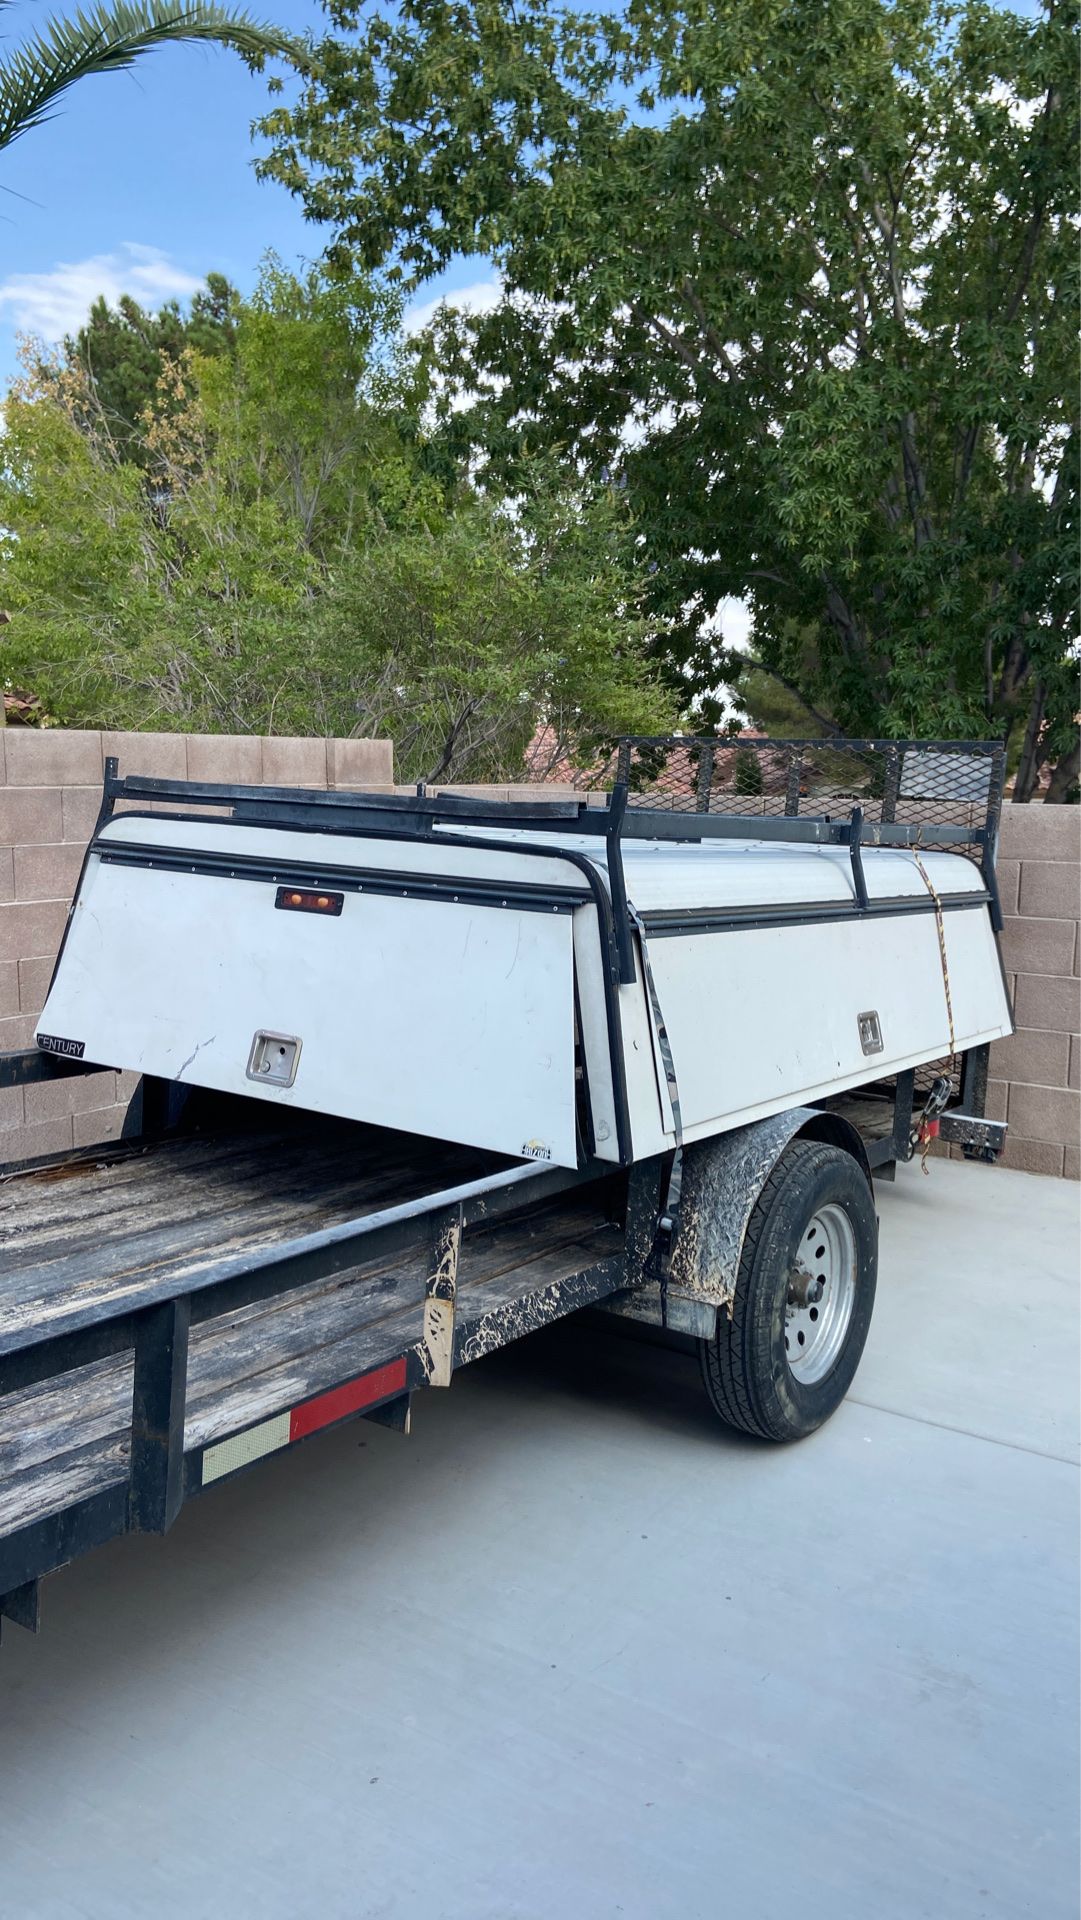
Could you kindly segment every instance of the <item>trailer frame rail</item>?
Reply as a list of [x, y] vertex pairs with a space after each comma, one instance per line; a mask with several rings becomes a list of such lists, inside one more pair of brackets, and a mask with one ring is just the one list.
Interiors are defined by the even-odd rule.
[[[126, 1286], [113, 1302], [71, 1303], [39, 1324], [0, 1324], [0, 1410], [9, 1396], [115, 1356], [133, 1355], [131, 1442], [127, 1476], [0, 1538], [0, 1618], [37, 1630], [39, 1580], [87, 1549], [126, 1532], [167, 1532], [188, 1499], [270, 1454], [359, 1415], [406, 1429], [411, 1398], [422, 1387], [448, 1385], [455, 1370], [525, 1332], [638, 1283], [656, 1224], [659, 1163], [646, 1161], [627, 1174], [595, 1160], [575, 1170], [526, 1162], [247, 1254], [223, 1254], [163, 1296], [151, 1280]], [[348, 1367], [317, 1393], [201, 1446], [184, 1446], [191, 1331], [243, 1308], [280, 1301], [306, 1286], [411, 1250], [417, 1252], [418, 1298], [401, 1302], [400, 1315], [420, 1307], [420, 1331], [381, 1365], [358, 1373]], [[566, 1261], [567, 1271], [487, 1306], [481, 1285], [473, 1309], [458, 1292], [459, 1253], [465, 1235], [594, 1186], [604, 1203], [606, 1224], [595, 1222], [596, 1257]], [[0, 1086], [93, 1069], [31, 1054], [0, 1056]], [[101, 1158], [100, 1152], [67, 1157], [65, 1166]]]

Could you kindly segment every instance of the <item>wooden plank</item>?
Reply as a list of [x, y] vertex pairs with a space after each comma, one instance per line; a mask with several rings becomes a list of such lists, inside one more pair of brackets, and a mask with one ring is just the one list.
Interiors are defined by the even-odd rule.
[[[415, 1254], [315, 1283], [276, 1300], [260, 1302], [192, 1329], [184, 1445], [189, 1450], [211, 1443], [400, 1355], [420, 1337], [424, 1275], [422, 1248]], [[126, 1478], [130, 1453], [132, 1361], [124, 1355], [0, 1401], [0, 1532], [29, 1523]], [[581, 1200], [554, 1204], [546, 1212], [496, 1224], [466, 1237], [461, 1264], [461, 1317], [477, 1355], [514, 1334], [505, 1308], [522, 1297], [532, 1302], [532, 1325], [554, 1316], [562, 1277], [589, 1266], [620, 1241], [617, 1229], [593, 1223]]]
[[123, 1483], [128, 1477], [130, 1454], [130, 1427], [127, 1432], [58, 1458], [40, 1472], [17, 1475], [7, 1486], [0, 1484], [0, 1538], [51, 1514], [60, 1512], [110, 1485]]
[[891, 1096], [853, 1094], [849, 1096], [839, 1096], [822, 1103], [822, 1109], [846, 1120], [866, 1139], [879, 1139], [888, 1137], [892, 1133], [894, 1119], [893, 1100]]
[[[289, 1296], [255, 1318], [230, 1327], [221, 1321], [206, 1324], [193, 1334], [186, 1444], [189, 1448], [281, 1409], [313, 1394], [401, 1352], [419, 1337], [425, 1274], [419, 1254], [378, 1271], [362, 1270], [344, 1283], [304, 1290], [304, 1299]], [[513, 1292], [527, 1284], [524, 1276], [536, 1260], [559, 1264], [561, 1248], [580, 1248], [582, 1220], [561, 1214], [552, 1221], [547, 1248], [523, 1235], [522, 1228], [486, 1233], [473, 1258], [472, 1287], [494, 1282]]]
[[405, 1169], [437, 1180], [439, 1173], [418, 1156], [399, 1151], [324, 1159], [316, 1154], [279, 1159], [231, 1156], [221, 1166], [191, 1166], [169, 1158], [155, 1164], [150, 1155], [140, 1183], [118, 1183], [112, 1169], [100, 1169], [85, 1183], [78, 1205], [46, 1206], [50, 1198], [68, 1202], [69, 1196], [34, 1193], [31, 1175], [24, 1180], [22, 1213], [4, 1205], [5, 1193], [0, 1186], [0, 1243], [5, 1251], [5, 1267], [11, 1271], [72, 1257], [93, 1243], [118, 1265], [125, 1263], [127, 1246], [166, 1227], [187, 1226], [190, 1244], [196, 1245], [217, 1217], [240, 1210], [279, 1226], [299, 1216], [319, 1215], [329, 1206], [348, 1206], [351, 1195], [381, 1180], [390, 1187]]
[[61, 1377], [0, 1398], [0, 1489], [18, 1474], [39, 1468], [58, 1455], [72, 1452], [131, 1428], [133, 1357], [130, 1353], [92, 1363]]
[[406, 1351], [421, 1336], [422, 1310], [419, 1303], [412, 1303], [400, 1312], [354, 1328], [331, 1343], [231, 1385], [211, 1401], [196, 1408], [185, 1427], [185, 1446], [190, 1451], [313, 1397], [354, 1376], [381, 1366]]
[[224, 1257], [257, 1256], [300, 1234], [345, 1224], [392, 1204], [416, 1200], [448, 1183], [484, 1174], [491, 1159], [465, 1150], [433, 1151], [424, 1144], [393, 1135], [380, 1156], [372, 1152], [369, 1138], [361, 1167], [351, 1160], [347, 1137], [328, 1162], [320, 1156], [318, 1135], [298, 1159], [228, 1157], [220, 1171], [198, 1158], [194, 1170], [212, 1186], [211, 1200], [200, 1202], [191, 1180], [173, 1177], [183, 1160], [172, 1154], [159, 1164], [157, 1202], [143, 1207], [144, 1179], [126, 1188], [121, 1203], [105, 1209], [98, 1232], [91, 1232], [83, 1208], [54, 1210], [51, 1237], [23, 1234], [0, 1216], [0, 1348], [39, 1330], [59, 1330], [67, 1322], [180, 1291]]
[[[303, 1198], [309, 1187], [317, 1194], [334, 1173], [362, 1172], [380, 1162], [467, 1159], [474, 1165], [480, 1156], [462, 1148], [431, 1149], [431, 1143], [357, 1124], [305, 1116], [310, 1125], [287, 1133], [251, 1131], [229, 1135], [198, 1135], [133, 1146], [119, 1157], [6, 1175], [0, 1183], [0, 1222], [10, 1220], [45, 1238], [55, 1229], [63, 1235], [88, 1224], [96, 1230], [102, 1217], [136, 1199], [140, 1207], [169, 1218], [177, 1206], [172, 1196], [189, 1187], [197, 1193], [253, 1183], [267, 1203], [287, 1206], [292, 1198]], [[274, 1173], [303, 1171], [305, 1183], [298, 1195], [274, 1183]]]
[[[243, 1375], [218, 1379], [214, 1393], [197, 1391], [184, 1434], [187, 1448], [202, 1445], [324, 1391], [344, 1379], [369, 1370], [402, 1353], [421, 1336], [423, 1270], [416, 1266], [406, 1276], [406, 1300], [400, 1282], [394, 1289], [395, 1308], [376, 1317], [345, 1323], [339, 1313], [313, 1318], [310, 1309], [303, 1326], [291, 1329], [299, 1349], [281, 1361], [277, 1357], [288, 1337], [280, 1326], [273, 1342], [267, 1339], [263, 1357], [274, 1354], [274, 1363]], [[496, 1303], [525, 1291], [539, 1291], [556, 1273], [588, 1263], [590, 1254], [583, 1254], [581, 1221], [553, 1249], [521, 1248], [520, 1240], [493, 1234], [486, 1252], [487, 1273], [473, 1277], [473, 1298], [489, 1301], [488, 1283]], [[298, 1337], [321, 1335], [301, 1350]]]
[[[626, 1273], [622, 1242], [613, 1245], [614, 1233], [610, 1228], [593, 1246], [582, 1244], [579, 1258], [568, 1272], [565, 1260], [560, 1271], [540, 1267], [531, 1273], [529, 1291], [511, 1295], [498, 1304], [493, 1300], [478, 1313], [476, 1301], [460, 1322], [455, 1344], [456, 1365], [466, 1365], [499, 1348], [581, 1308], [597, 1302], [622, 1286]], [[486, 1290], [479, 1297], [483, 1304]]]
[[[369, 1138], [354, 1143], [320, 1136], [284, 1148], [274, 1140], [253, 1149], [250, 1140], [223, 1144], [218, 1152], [178, 1150], [195, 1143], [170, 1143], [123, 1167], [89, 1167], [51, 1182], [43, 1175], [25, 1175], [0, 1186], [0, 1241], [6, 1271], [20, 1271], [35, 1264], [75, 1259], [90, 1249], [119, 1268], [132, 1264], [129, 1250], [162, 1229], [180, 1229], [179, 1245], [195, 1246], [212, 1236], [215, 1220], [246, 1212], [254, 1228], [274, 1232], [295, 1221], [302, 1224], [337, 1207], [347, 1212], [353, 1194], [383, 1177], [389, 1186], [409, 1170], [429, 1178], [432, 1156], [418, 1155], [416, 1143], [384, 1140], [380, 1149]], [[439, 1156], [443, 1165], [477, 1167], [478, 1155]]]

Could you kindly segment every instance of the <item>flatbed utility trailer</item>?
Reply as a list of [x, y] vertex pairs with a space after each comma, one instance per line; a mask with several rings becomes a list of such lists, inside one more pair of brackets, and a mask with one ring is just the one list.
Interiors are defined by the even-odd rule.
[[627, 741], [599, 791], [514, 804], [435, 795], [331, 794], [125, 779], [108, 763], [102, 804], [33, 1050], [0, 1057], [0, 1088], [111, 1067], [140, 1073], [121, 1143], [0, 1171], [0, 1616], [36, 1627], [41, 1577], [120, 1532], [169, 1529], [185, 1499], [324, 1428], [361, 1414], [407, 1431], [413, 1393], [521, 1335], [587, 1305], [673, 1329], [697, 1340], [707, 1392], [726, 1422], [774, 1441], [809, 1434], [842, 1400], [859, 1360], [873, 1308], [877, 1252], [871, 1184], [941, 1134], [990, 1159], [1005, 1131], [982, 1117], [988, 1044], [1011, 1026], [998, 952], [994, 848], [1003, 777], [998, 747], [758, 742], [753, 801], [723, 776], [728, 742]]

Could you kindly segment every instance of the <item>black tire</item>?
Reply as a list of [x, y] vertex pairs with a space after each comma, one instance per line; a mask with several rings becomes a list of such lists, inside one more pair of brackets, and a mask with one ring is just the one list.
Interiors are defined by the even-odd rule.
[[[764, 1439], [783, 1443], [807, 1436], [830, 1417], [847, 1393], [861, 1358], [872, 1316], [877, 1276], [877, 1223], [869, 1181], [855, 1159], [841, 1148], [813, 1140], [795, 1140], [783, 1151], [759, 1196], [748, 1222], [731, 1310], [719, 1314], [716, 1335], [699, 1343], [704, 1383], [713, 1407], [725, 1424]], [[827, 1374], [810, 1384], [795, 1377], [786, 1352], [786, 1317], [790, 1280], [803, 1233], [820, 1208], [829, 1205], [842, 1208], [851, 1226], [855, 1252], [855, 1296], [843, 1342]]]

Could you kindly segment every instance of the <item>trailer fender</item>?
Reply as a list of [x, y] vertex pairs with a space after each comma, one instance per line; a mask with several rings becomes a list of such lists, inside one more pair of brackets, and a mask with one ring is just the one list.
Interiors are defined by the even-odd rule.
[[871, 1172], [864, 1143], [855, 1126], [827, 1110], [799, 1107], [695, 1143], [685, 1150], [678, 1215], [667, 1275], [624, 1292], [605, 1303], [607, 1311], [702, 1338], [712, 1337], [718, 1312], [731, 1308], [746, 1232], [755, 1205], [783, 1150], [796, 1138], [821, 1139], [836, 1145], [853, 1155], [870, 1184]]

